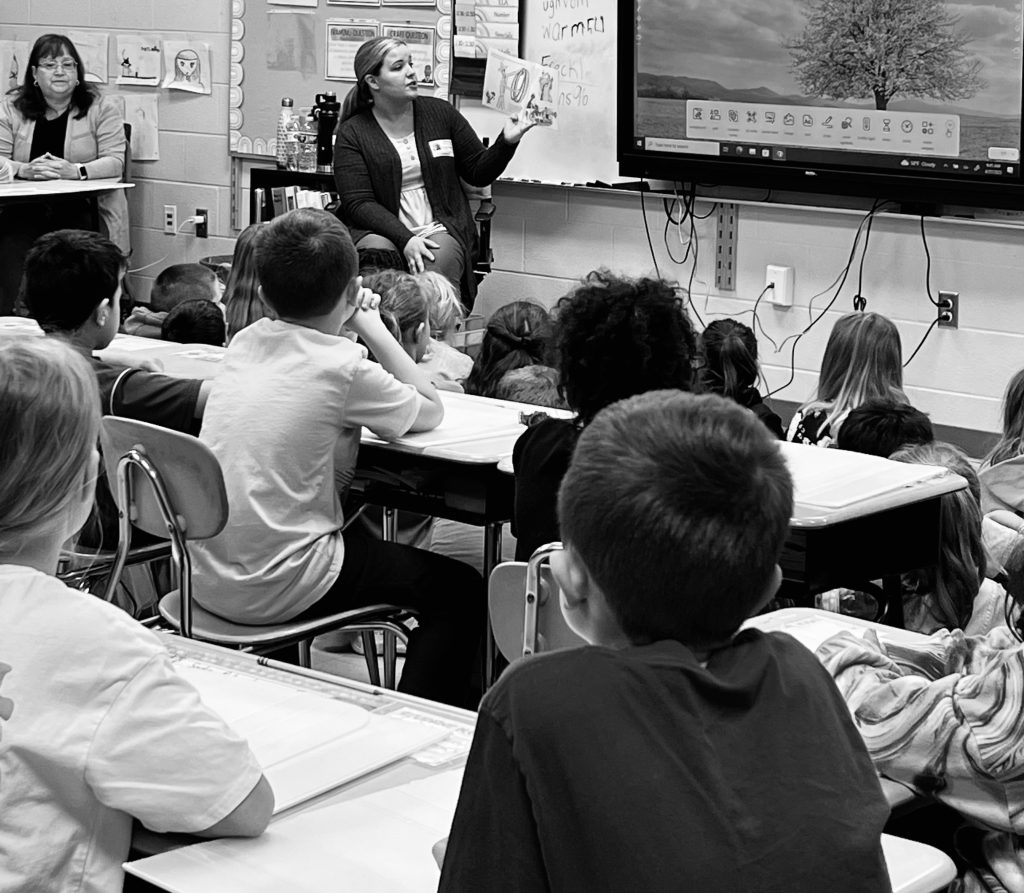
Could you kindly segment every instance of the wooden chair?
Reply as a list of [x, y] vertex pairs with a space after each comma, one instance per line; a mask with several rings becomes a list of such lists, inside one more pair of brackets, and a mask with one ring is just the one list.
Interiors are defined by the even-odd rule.
[[362, 633], [368, 672], [372, 683], [380, 685], [373, 631], [384, 630], [384, 685], [394, 689], [398, 637], [407, 638], [408, 631], [403, 624], [411, 614], [392, 605], [378, 604], [308, 620], [265, 625], [249, 625], [228, 621], [207, 611], [193, 601], [191, 565], [188, 542], [214, 537], [228, 522], [228, 503], [221, 470], [214, 454], [198, 438], [143, 422], [108, 416], [102, 420], [101, 436], [108, 479], [114, 484], [120, 529], [117, 553], [106, 594], [110, 600], [131, 548], [132, 526], [169, 540], [179, 588], [161, 597], [159, 611], [164, 620], [184, 636], [221, 645], [259, 652], [298, 643], [300, 665], [309, 667], [311, 639], [318, 634], [343, 628]]
[[537, 549], [527, 562], [504, 562], [495, 567], [490, 576], [488, 586], [488, 604], [491, 627], [499, 651], [509, 661], [541, 652], [581, 646], [587, 643], [567, 626], [561, 611], [558, 590], [547, 565], [550, 556], [562, 548], [561, 543], [551, 543]]

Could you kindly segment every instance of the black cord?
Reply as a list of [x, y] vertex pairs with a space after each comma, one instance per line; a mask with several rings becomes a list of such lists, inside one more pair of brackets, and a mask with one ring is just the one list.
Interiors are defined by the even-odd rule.
[[642, 187], [640, 191], [640, 199], [645, 231], [655, 271], [658, 278], [662, 278], [654, 250], [649, 227], [644, 197], [646, 190], [643, 186], [645, 180], [641, 178]]
[[880, 204], [880, 200], [875, 200], [873, 203], [867, 219], [867, 224], [864, 235], [864, 240], [859, 267], [858, 276], [857, 291], [853, 300], [853, 304], [854, 310], [863, 312], [866, 308], [866, 299], [863, 295], [863, 279], [864, 269], [874, 216]]
[[775, 352], [778, 352], [779, 346], [764, 328], [760, 321], [757, 311], [761, 301], [768, 291], [774, 288], [774, 283], [769, 283], [764, 288], [755, 301], [752, 312], [753, 316], [753, 328], [755, 332], [759, 329], [764, 336], [771, 344]]
[[925, 229], [925, 217], [922, 213], [920, 217], [920, 229], [926, 260], [926, 272], [925, 277], [926, 293], [930, 302], [936, 307], [940, 307], [940, 302], [933, 297], [930, 285], [931, 265], [931, 256], [927, 241]]
[[939, 322], [938, 315], [929, 326], [921, 340], [911, 355], [903, 365], [903, 369], [907, 367], [921, 349], [929, 335]]

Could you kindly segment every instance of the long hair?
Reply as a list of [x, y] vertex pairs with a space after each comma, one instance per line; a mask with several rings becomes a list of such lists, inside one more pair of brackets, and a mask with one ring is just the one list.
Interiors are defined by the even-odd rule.
[[398, 340], [407, 351], [416, 342], [419, 326], [423, 326], [425, 332], [429, 319], [429, 308], [424, 283], [410, 274], [404, 273], [399, 275], [391, 286], [381, 293], [380, 311], [390, 313], [396, 324], [399, 334]]
[[78, 82], [72, 93], [72, 104], [77, 111], [75, 120], [84, 118], [92, 104], [99, 96], [99, 91], [85, 80], [85, 69], [80, 55], [71, 40], [63, 34], [44, 34], [35, 41], [26, 65], [22, 84], [17, 90], [13, 102], [14, 107], [27, 119], [36, 120], [43, 117], [48, 107], [45, 99], [35, 80], [34, 69], [42, 58], [57, 58], [66, 53], [76, 61]]
[[758, 375], [758, 357], [756, 336], [749, 327], [734, 319], [713, 320], [705, 329], [700, 340], [705, 363], [702, 371], [701, 380], [705, 391], [736, 399], [743, 391], [755, 385]]
[[464, 385], [467, 394], [489, 397], [495, 396], [495, 390], [505, 373], [528, 365], [545, 364], [552, 335], [552, 322], [549, 314], [541, 305], [530, 302], [518, 301], [500, 307], [488, 320], [480, 350]]
[[984, 579], [987, 561], [982, 538], [982, 518], [978, 494], [980, 488], [976, 472], [963, 452], [950, 443], [935, 442], [901, 449], [891, 455], [891, 459], [911, 464], [933, 465], [943, 467], [967, 480], [969, 487], [940, 497], [941, 533], [939, 561], [935, 568], [925, 568], [904, 575], [905, 588], [921, 593], [929, 593], [933, 599], [932, 610], [948, 628], [963, 628], [970, 619], [974, 600]]
[[828, 408], [824, 426], [833, 426], [833, 433], [849, 410], [874, 397], [886, 398], [902, 403], [908, 402], [902, 390], [902, 357], [900, 336], [896, 327], [888, 318], [876, 313], [851, 313], [840, 318], [834, 325], [825, 349], [815, 398], [804, 405], [801, 409]]
[[5, 434], [0, 439], [0, 553], [16, 554], [33, 535], [67, 521], [66, 513], [81, 495], [83, 487], [91, 483], [86, 478], [92, 451], [96, 448], [100, 416], [100, 400], [95, 376], [84, 359], [62, 342], [54, 338], [0, 341], [0, 426]]
[[254, 223], [245, 228], [237, 238], [223, 298], [226, 313], [227, 335], [229, 341], [240, 331], [260, 319], [265, 317], [276, 318], [275, 314], [260, 297], [256, 258], [258, 236], [265, 223]]
[[370, 88], [366, 81], [366, 76], [379, 74], [385, 58], [393, 49], [407, 46], [405, 42], [395, 37], [385, 36], [378, 36], [363, 43], [356, 52], [353, 65], [356, 82], [345, 97], [339, 117], [339, 124], [350, 118], [371, 108], [373, 104], [373, 100]]
[[1011, 378], [1004, 395], [1002, 418], [1002, 433], [997, 443], [985, 458], [983, 465], [993, 465], [1024, 453], [1024, 368]]

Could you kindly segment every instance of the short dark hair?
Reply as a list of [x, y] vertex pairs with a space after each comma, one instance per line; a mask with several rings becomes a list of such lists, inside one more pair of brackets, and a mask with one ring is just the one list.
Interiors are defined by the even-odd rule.
[[204, 299], [195, 299], [181, 302], [168, 312], [161, 325], [161, 337], [164, 341], [205, 344], [223, 347], [226, 341], [226, 324], [223, 312], [216, 303]]
[[406, 272], [407, 268], [403, 255], [395, 250], [375, 247], [357, 249], [358, 259], [358, 266], [360, 275], [383, 270], [394, 270]]
[[884, 398], [872, 398], [850, 411], [839, 430], [837, 438], [838, 448], [887, 458], [903, 447], [932, 443], [935, 439], [932, 425], [927, 415], [914, 407]]
[[84, 230], [64, 229], [45, 234], [38, 239], [26, 255], [21, 295], [29, 314], [47, 332], [70, 332], [79, 329], [103, 300], [113, 299], [127, 266], [127, 259], [119, 247], [98, 233]]
[[197, 263], [173, 264], [162, 270], [155, 279], [150, 294], [150, 306], [153, 311], [162, 312], [168, 311], [184, 301], [197, 299], [216, 300], [219, 296], [217, 275], [212, 269]]
[[306, 208], [290, 211], [271, 220], [260, 235], [257, 256], [258, 275], [265, 300], [278, 316], [304, 318], [330, 313], [342, 298], [357, 272], [357, 254], [348, 230], [335, 216], [323, 210]]
[[618, 400], [651, 390], [670, 388], [690, 390], [693, 375], [692, 363], [696, 350], [696, 338], [681, 295], [675, 286], [660, 279], [619, 277], [603, 270], [591, 272], [573, 291], [559, 301], [556, 308], [555, 344], [562, 391], [570, 407], [577, 412], [580, 423], [586, 425], [600, 409]]
[[793, 508], [793, 482], [775, 439], [753, 414], [725, 398], [674, 391], [653, 391], [615, 403], [598, 413], [580, 436], [559, 493], [559, 520], [563, 541], [576, 552], [607, 599], [626, 635], [637, 644], [671, 638], [697, 648], [723, 644], [758, 606], [770, 582], [784, 542]]

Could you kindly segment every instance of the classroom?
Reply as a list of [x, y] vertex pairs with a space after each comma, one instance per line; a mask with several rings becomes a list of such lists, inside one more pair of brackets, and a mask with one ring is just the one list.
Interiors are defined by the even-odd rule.
[[[0, 14], [0, 268], [0, 562], [0, 888], [153, 891], [324, 889], [383, 890], [1024, 890], [1015, 786], [1024, 672], [1024, 372], [1024, 317], [1017, 311], [1024, 201], [1018, 146], [988, 154], [997, 183], [898, 172], [895, 201], [855, 161], [802, 189], [795, 144], [770, 175], [707, 158], [622, 151], [627, 90], [636, 127], [644, 105], [626, 54], [667, 52], [655, 33], [677, 14], [670, 0], [203, 0], [5, 0]], [[1006, 118], [1020, 143], [1022, 10], [1008, 3], [968, 14], [946, 0], [903, 0], [943, 28], [993, 47], [987, 70], [963, 69], [956, 135], [1009, 76], [996, 65], [1017, 46]], [[129, 133], [123, 177], [40, 126], [29, 150], [15, 97], [35, 87], [45, 103], [86, 69], [98, 96], [88, 117], [59, 126]], [[793, 21], [832, 0], [695, 3], [690, 49], [731, 32], [798, 53]], [[485, 54], [532, 75], [554, 72], [554, 98], [486, 99], [497, 68]], [[171, 328], [170, 272], [208, 297]], [[58, 442], [79, 451], [77, 470], [31, 441], [43, 411]], [[322, 106], [308, 133], [280, 148], [283, 98], [291, 116]], [[727, 63], [696, 61], [678, 82], [726, 81]], [[43, 34], [65, 35], [82, 63], [59, 41], [26, 70], [26, 53]], [[356, 82], [360, 44], [391, 39]], [[39, 743], [42, 801], [21, 756]], [[247, 250], [249, 303], [230, 301]], [[86, 683], [67, 658], [80, 648], [98, 675]], [[884, 103], [844, 127], [881, 128]], [[394, 212], [368, 217], [394, 177]], [[19, 667], [38, 674], [53, 661], [52, 683], [27, 686]], [[71, 282], [120, 285], [71, 300]], [[33, 728], [17, 723], [29, 703], [45, 706]], [[928, 104], [897, 104], [920, 127]], [[11, 810], [40, 801], [22, 827]], [[486, 232], [490, 251], [471, 257], [470, 245]]]

